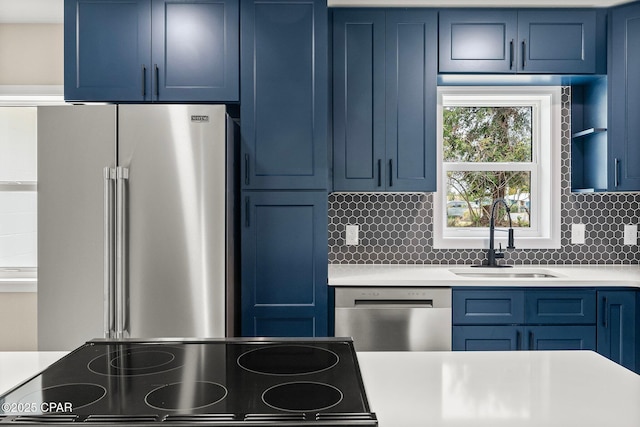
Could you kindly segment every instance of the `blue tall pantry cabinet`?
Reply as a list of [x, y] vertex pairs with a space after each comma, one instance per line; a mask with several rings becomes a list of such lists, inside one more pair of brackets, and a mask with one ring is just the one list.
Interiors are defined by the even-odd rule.
[[610, 15], [608, 87], [609, 111], [608, 143], [609, 155], [608, 163], [609, 191], [640, 191], [640, 121], [640, 78], [640, 49], [640, 3], [636, 2], [629, 5], [625, 5], [612, 9]]
[[243, 336], [328, 336], [328, 329], [327, 243], [328, 137], [329, 86], [328, 73], [328, 11], [325, 0], [241, 0], [241, 165], [242, 241], [241, 330]]
[[[237, 102], [239, 98], [239, 11], [238, 0], [65, 0], [64, 20], [65, 58], [65, 101], [143, 102]], [[183, 31], [187, 25], [190, 31]]]
[[311, 191], [298, 192], [292, 191], [246, 191], [244, 195], [242, 235], [242, 336], [326, 336], [328, 323], [327, 278], [327, 196], [325, 192]]

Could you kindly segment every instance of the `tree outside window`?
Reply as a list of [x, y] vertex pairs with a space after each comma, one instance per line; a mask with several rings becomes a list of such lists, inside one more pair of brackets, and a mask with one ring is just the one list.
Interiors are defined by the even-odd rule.
[[[532, 164], [532, 106], [452, 106], [443, 108], [443, 161], [447, 163], [447, 227], [488, 227], [491, 213], [490, 209], [494, 200], [503, 199], [511, 206], [511, 218], [515, 227], [530, 227], [531, 171], [507, 170], [512, 163]], [[496, 226], [506, 226], [510, 222], [503, 207], [496, 217]]]

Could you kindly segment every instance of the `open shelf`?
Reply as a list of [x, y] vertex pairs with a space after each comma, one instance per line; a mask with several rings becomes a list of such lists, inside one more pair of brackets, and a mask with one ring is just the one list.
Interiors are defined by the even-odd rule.
[[572, 134], [572, 138], [576, 139], [582, 137], [599, 133], [607, 132], [607, 128], [590, 128], [579, 132]]
[[572, 86], [571, 94], [571, 128], [578, 131], [571, 134], [571, 187], [573, 192], [588, 192], [605, 191], [608, 187], [608, 169], [607, 96], [607, 77], [603, 76]]

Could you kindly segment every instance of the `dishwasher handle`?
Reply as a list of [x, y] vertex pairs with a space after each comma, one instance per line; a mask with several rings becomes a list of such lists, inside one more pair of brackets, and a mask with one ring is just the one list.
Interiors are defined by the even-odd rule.
[[412, 299], [357, 299], [353, 302], [355, 307], [364, 308], [433, 308], [433, 300], [431, 299], [420, 300]]

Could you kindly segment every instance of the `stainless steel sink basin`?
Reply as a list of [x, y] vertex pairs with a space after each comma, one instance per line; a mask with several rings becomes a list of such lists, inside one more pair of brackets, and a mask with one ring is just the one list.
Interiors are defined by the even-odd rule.
[[464, 277], [487, 278], [520, 279], [534, 279], [557, 278], [559, 276], [553, 272], [543, 269], [518, 269], [504, 268], [500, 269], [492, 268], [466, 268], [462, 269], [450, 269], [449, 271], [459, 276]]

